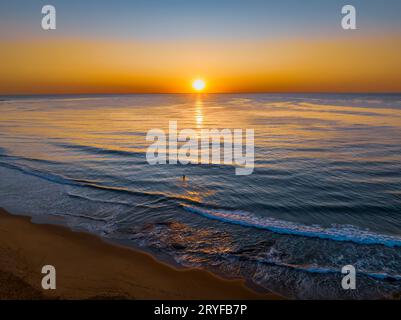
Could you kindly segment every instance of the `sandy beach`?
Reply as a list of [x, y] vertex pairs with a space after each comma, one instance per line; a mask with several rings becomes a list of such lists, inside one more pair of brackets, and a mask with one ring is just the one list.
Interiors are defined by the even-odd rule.
[[[150, 255], [127, 248], [107, 243], [98, 237], [84, 233], [75, 232], [63, 227], [51, 225], [34, 224], [30, 222], [30, 218], [11, 215], [4, 210], [0, 208], [0, 299], [114, 299], [118, 298], [129, 299], [273, 299], [278, 297], [273, 295], [256, 293], [245, 287], [243, 282], [239, 280], [223, 280], [203, 270], [178, 270], [157, 261]], [[41, 267], [47, 264], [55, 266], [57, 273], [57, 290], [42, 290], [41, 285]]]

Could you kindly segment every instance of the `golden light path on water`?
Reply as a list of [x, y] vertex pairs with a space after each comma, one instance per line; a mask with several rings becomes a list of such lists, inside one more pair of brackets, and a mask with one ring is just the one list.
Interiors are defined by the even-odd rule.
[[196, 125], [197, 129], [202, 129], [203, 117], [203, 106], [202, 97], [200, 96], [198, 96], [195, 103], [195, 117]]
[[[146, 152], [148, 145], [145, 136], [150, 129], [159, 128], [168, 133], [169, 120], [177, 120], [178, 130], [193, 129], [199, 134], [201, 129], [218, 129], [251, 128], [255, 129], [255, 145], [266, 150], [281, 147], [290, 146], [297, 149], [300, 156], [307, 140], [309, 148], [318, 148], [351, 133], [331, 129], [334, 124], [344, 127], [349, 126], [401, 127], [401, 111], [396, 109], [360, 107], [341, 105], [322, 105], [314, 103], [284, 101], [264, 103], [263, 101], [252, 101], [245, 97], [233, 95], [221, 101], [216, 95], [204, 94], [189, 94], [187, 95], [164, 95], [153, 97], [154, 102], [151, 107], [147, 106], [146, 96], [133, 96], [119, 99], [115, 98], [98, 98], [90, 100], [74, 99], [55, 99], [48, 101], [39, 101], [31, 103], [31, 107], [22, 110], [13, 107], [13, 103], [8, 103], [6, 112], [2, 113], [1, 118], [3, 123], [15, 121], [25, 125], [3, 127], [4, 134], [13, 137], [12, 149], [28, 157], [46, 158], [50, 156], [58, 160], [74, 156], [73, 154], [49, 153], [43, 148], [27, 148], [22, 144], [14, 143], [19, 139], [28, 137], [32, 144], [37, 140], [48, 138], [64, 140], [81, 145], [86, 145], [113, 150]], [[365, 137], [367, 141], [374, 141], [378, 139], [374, 134]], [[48, 108], [42, 107], [43, 102], [54, 107]], [[91, 105], [103, 104], [96, 107], [96, 113]], [[325, 153], [320, 153], [318, 157], [325, 157]], [[314, 154], [309, 150], [308, 157]], [[85, 108], [79, 107], [85, 102]], [[377, 143], [384, 143], [387, 141], [377, 141]]]

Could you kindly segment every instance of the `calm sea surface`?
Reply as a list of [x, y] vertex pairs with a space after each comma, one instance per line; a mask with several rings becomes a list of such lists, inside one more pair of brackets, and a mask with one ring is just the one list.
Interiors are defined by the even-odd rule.
[[[110, 96], [0, 97], [0, 206], [15, 213], [32, 215], [36, 221], [66, 224], [75, 229], [91, 231], [104, 237], [152, 252], [156, 257], [183, 266], [198, 266], [228, 277], [242, 277], [265, 288], [291, 298], [388, 298], [401, 293], [401, 95], [343, 95], [218, 94], [214, 95], [120, 95]], [[255, 129], [255, 168], [253, 174], [246, 176], [235, 176], [235, 165], [149, 165], [146, 160], [148, 130], [158, 128], [167, 130], [169, 120], [176, 120], [180, 129]], [[341, 288], [341, 267], [354, 264], [358, 274], [356, 290], [346, 291]]]

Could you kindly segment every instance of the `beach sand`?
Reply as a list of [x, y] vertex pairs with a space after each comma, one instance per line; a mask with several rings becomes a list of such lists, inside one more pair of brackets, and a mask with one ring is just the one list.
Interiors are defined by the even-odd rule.
[[[31, 223], [28, 217], [11, 215], [0, 208], [0, 299], [155, 299], [278, 299], [276, 295], [258, 293], [248, 289], [241, 280], [224, 280], [204, 270], [191, 269], [179, 270], [158, 261], [148, 254], [105, 242], [99, 237], [85, 233], [71, 231], [65, 227]], [[57, 272], [57, 290], [43, 290], [41, 286], [42, 277], [41, 270], [44, 265], [54, 265]]]

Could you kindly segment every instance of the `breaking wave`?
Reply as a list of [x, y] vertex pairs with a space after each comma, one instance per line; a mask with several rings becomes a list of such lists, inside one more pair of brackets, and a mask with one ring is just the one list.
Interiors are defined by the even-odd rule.
[[401, 247], [401, 237], [394, 236], [375, 233], [368, 230], [364, 230], [350, 225], [333, 226], [329, 228], [317, 225], [305, 225], [273, 218], [269, 217], [259, 217], [251, 213], [242, 211], [230, 211], [215, 209], [211, 210], [185, 204], [180, 204], [184, 209], [188, 211], [208, 218], [217, 220], [228, 223], [268, 230], [275, 233], [302, 236], [312, 238], [318, 238], [339, 241], [353, 242], [359, 244], [369, 244], [367, 245], [377, 244], [392, 247]]

